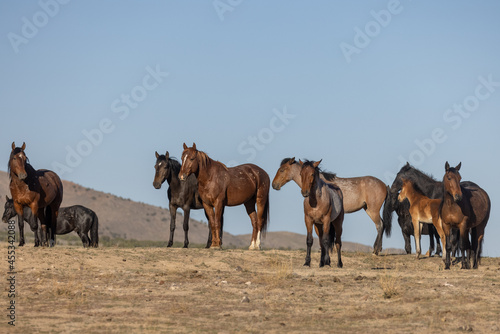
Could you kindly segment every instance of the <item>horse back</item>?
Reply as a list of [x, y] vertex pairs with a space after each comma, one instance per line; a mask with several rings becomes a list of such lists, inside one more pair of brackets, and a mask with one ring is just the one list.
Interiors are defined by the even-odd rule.
[[491, 202], [489, 197], [487, 193], [480, 187], [476, 184], [469, 181], [461, 182], [463, 198], [463, 202], [465, 200], [469, 203], [468, 207], [469, 207], [470, 212], [464, 213], [470, 217], [468, 218], [473, 220], [471, 223], [475, 226], [481, 224], [486, 224], [489, 217], [491, 206]]
[[244, 164], [226, 169], [228, 177], [227, 182], [227, 205], [238, 205], [247, 201], [256, 196], [258, 191], [263, 191], [268, 195], [270, 184], [270, 179], [268, 174], [263, 169], [256, 165], [252, 164]]
[[40, 188], [41, 188], [40, 195], [40, 207], [44, 207], [50, 205], [55, 205], [59, 207], [62, 201], [63, 197], [63, 187], [62, 182], [57, 174], [49, 170], [41, 169], [36, 171], [36, 174]]

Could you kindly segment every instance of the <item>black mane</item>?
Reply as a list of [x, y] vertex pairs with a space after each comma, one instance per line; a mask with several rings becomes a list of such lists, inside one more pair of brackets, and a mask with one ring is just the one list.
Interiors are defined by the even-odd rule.
[[[280, 166], [281, 166], [285, 164], [286, 163], [287, 163], [293, 159], [295, 158], [285, 158], [281, 161]], [[296, 163], [295, 160], [294, 163]]]
[[174, 173], [174, 175], [178, 175], [180, 171], [181, 167], [181, 165], [175, 157], [169, 157], [168, 162], [165, 155], [160, 155], [158, 158], [158, 160], [163, 160], [167, 162], [167, 165], [170, 170], [171, 168], [171, 173]]
[[[319, 173], [323, 175], [324, 178], [328, 181], [332, 181], [336, 178], [336, 174], [331, 172], [323, 171], [318, 165], [317, 169]], [[304, 159], [304, 166], [310, 166], [314, 167], [313, 165], [314, 161], [309, 161], [311, 160]]]

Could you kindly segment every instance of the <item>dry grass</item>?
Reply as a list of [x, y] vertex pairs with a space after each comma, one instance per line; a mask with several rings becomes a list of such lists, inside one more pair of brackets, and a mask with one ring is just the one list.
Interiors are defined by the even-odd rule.
[[[95, 332], [117, 333], [132, 332], [150, 333], [163, 332], [167, 333], [292, 332], [324, 332], [330, 329], [340, 332], [396, 333], [426, 331], [444, 333], [451, 333], [471, 328], [476, 332], [499, 331], [497, 320], [500, 313], [500, 261], [496, 258], [484, 258], [480, 270], [461, 270], [456, 265], [449, 271], [439, 270], [441, 258], [427, 258], [417, 261], [413, 255], [391, 255], [375, 256], [363, 253], [343, 253], [344, 268], [328, 267], [318, 268], [320, 253], [312, 252], [312, 267], [302, 267], [305, 251], [260, 251], [150, 248], [114, 248], [84, 249], [80, 247], [58, 246], [53, 249], [38, 249], [27, 247], [16, 250], [17, 282], [17, 322], [14, 330], [3, 320], [0, 324], [0, 333], [48, 332], [52, 333]], [[5, 244], [0, 244], [0, 252], [6, 252]]]

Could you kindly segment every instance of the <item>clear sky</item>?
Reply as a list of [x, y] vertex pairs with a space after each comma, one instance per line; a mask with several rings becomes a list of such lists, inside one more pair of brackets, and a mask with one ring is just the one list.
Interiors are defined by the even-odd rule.
[[[63, 178], [88, 187], [167, 208], [166, 189], [157, 190], [152, 187], [156, 151], [180, 158], [183, 142], [194, 143], [213, 158], [230, 165], [251, 162], [263, 167], [272, 179], [284, 157], [323, 159], [322, 167], [343, 177], [372, 175], [390, 184], [402, 164], [406, 161], [441, 180], [446, 160], [453, 166], [462, 161], [461, 177], [478, 183], [489, 193], [493, 206], [485, 237], [484, 256], [500, 256], [500, 246], [495, 237], [500, 235], [499, 214], [500, 184], [498, 175], [500, 131], [500, 2], [496, 1], [278, 1], [251, 0], [161, 1], [1, 1], [0, 6], [0, 107], [3, 125], [0, 134], [0, 169], [6, 170], [12, 141], [27, 143], [27, 154], [34, 167], [56, 170]], [[271, 231], [290, 231], [305, 234], [302, 199], [298, 186], [292, 183], [278, 191], [271, 190]], [[363, 211], [345, 216], [343, 240], [372, 245], [376, 235], [374, 225]], [[251, 233], [251, 226], [243, 206], [226, 209], [225, 229], [232, 234]], [[384, 239], [384, 247], [404, 247], [401, 231], [394, 216], [392, 237]], [[201, 211], [193, 212], [193, 218], [205, 220]], [[425, 236], [423, 249], [429, 244]]]

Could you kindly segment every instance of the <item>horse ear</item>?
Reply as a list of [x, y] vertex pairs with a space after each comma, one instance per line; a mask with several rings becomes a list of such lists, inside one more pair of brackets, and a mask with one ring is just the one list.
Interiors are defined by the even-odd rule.
[[314, 168], [317, 168], [321, 162], [322, 160], [322, 159], [318, 161], [313, 164]]
[[166, 160], [170, 159], [169, 158], [169, 153], [167, 150], [165, 156], [166, 156]]
[[295, 164], [295, 157], [294, 157], [289, 160], [289, 164], [292, 165], [294, 162]]
[[186, 150], [188, 148], [186, 144], [184, 142], [183, 144], [183, 149]]
[[15, 142], [13, 142], [12, 145], [12, 150], [14, 150], [16, 146], [15, 147]]
[[454, 168], [458, 171], [459, 171], [461, 167], [461, 162]]
[[446, 161], [445, 166], [445, 170], [446, 172], [449, 171], [450, 167], [449, 163]]
[[408, 161], [406, 164], [406, 167], [409, 167], [410, 165]]
[[9, 199], [7, 195], [6, 196], [6, 201], [10, 200]]
[[193, 141], [193, 146], [192, 146], [194, 150], [197, 150], [196, 145]]
[[24, 151], [26, 147], [26, 145], [24, 141], [23, 144], [21, 148], [21, 150], [23, 150]]
[[302, 167], [303, 166], [303, 162], [299, 159], [299, 163]]
[[155, 152], [155, 156], [158, 160], [159, 155], [156, 150]]

